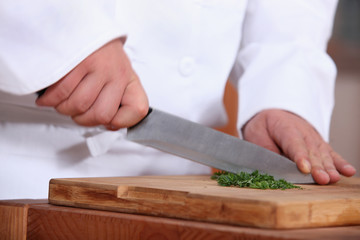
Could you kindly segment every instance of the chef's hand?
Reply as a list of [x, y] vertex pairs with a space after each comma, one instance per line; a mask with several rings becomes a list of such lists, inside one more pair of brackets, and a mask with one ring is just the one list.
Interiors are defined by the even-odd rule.
[[311, 173], [315, 181], [319, 184], [335, 183], [340, 180], [340, 175], [349, 176], [355, 175], [356, 169], [352, 166], [331, 148], [329, 144], [325, 142], [315, 129], [305, 120], [296, 115], [286, 111], [274, 109], [269, 109], [261, 112], [256, 115], [243, 127], [242, 131], [244, 139], [251, 142], [266, 148], [276, 153], [283, 154], [288, 157], [296, 163], [299, 170], [304, 173]]
[[134, 125], [138, 122], [147, 114], [149, 106], [147, 97], [138, 77], [132, 68], [129, 60], [123, 49], [123, 45], [121, 39], [116, 39], [103, 46], [85, 59], [69, 73], [59, 81], [47, 88], [43, 95], [38, 98], [36, 103], [41, 106], [50, 106], [55, 108], [59, 113], [70, 116], [78, 125], [89, 126], [104, 125], [109, 129], [114, 130]]

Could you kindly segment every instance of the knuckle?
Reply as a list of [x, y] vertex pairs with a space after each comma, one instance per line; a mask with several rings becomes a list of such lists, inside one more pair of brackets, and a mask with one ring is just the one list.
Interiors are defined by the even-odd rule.
[[146, 116], [149, 110], [149, 106], [146, 104], [140, 104], [142, 105], [138, 105], [135, 110], [136, 110], [137, 114], [141, 119]]
[[85, 101], [81, 100], [83, 101], [77, 101], [74, 105], [74, 109], [76, 113], [83, 113], [87, 111], [89, 109], [90, 105], [88, 102], [89, 101]]
[[130, 127], [130, 126], [124, 118], [118, 117], [114, 117], [109, 124], [110, 125], [112, 130], [115, 130], [123, 128]]

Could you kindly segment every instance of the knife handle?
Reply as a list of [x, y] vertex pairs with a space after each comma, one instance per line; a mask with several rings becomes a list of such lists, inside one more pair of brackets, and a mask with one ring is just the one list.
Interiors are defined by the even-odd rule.
[[151, 108], [153, 107], [149, 107], [148, 113], [147, 113], [145, 117], [136, 124], [128, 128], [129, 129], [131, 129], [137, 126], [138, 125], [147, 118], [148, 114], [149, 116], [153, 109]]

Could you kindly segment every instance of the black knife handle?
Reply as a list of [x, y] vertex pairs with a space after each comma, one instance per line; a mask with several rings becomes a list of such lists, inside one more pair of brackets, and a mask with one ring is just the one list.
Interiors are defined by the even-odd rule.
[[145, 117], [136, 124], [128, 128], [131, 129], [135, 127], [143, 121], [149, 116], [153, 109], [151, 108], [153, 107], [149, 107], [148, 113], [147, 113]]

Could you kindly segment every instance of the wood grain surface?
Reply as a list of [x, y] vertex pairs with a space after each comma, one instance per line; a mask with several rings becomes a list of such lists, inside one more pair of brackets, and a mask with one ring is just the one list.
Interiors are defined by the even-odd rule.
[[141, 214], [219, 223], [274, 229], [285, 229], [319, 227], [353, 225], [360, 224], [360, 178], [344, 178], [336, 184], [324, 186], [316, 185], [303, 185], [303, 190], [294, 189], [284, 190], [269, 190], [247, 189], [220, 186], [208, 176], [145, 176], [139, 177], [89, 178], [67, 179], [51, 179], [49, 190], [49, 202], [58, 205]]
[[[16, 215], [16, 222], [11, 214], [1, 215], [0, 228], [0, 239], [15, 239], [46, 240], [50, 239], [63, 240], [74, 239], [78, 240], [87, 239], [94, 239], [113, 240], [117, 239], [126, 240], [216, 240], [220, 239], [241, 240], [289, 239], [296, 240], [308, 240], [312, 239], [321, 240], [339, 240], [343, 239], [350, 240], [358, 240], [360, 237], [360, 226], [335, 227], [285, 230], [280, 230], [253, 228], [230, 225], [209, 223], [159, 217], [138, 215], [78, 208], [55, 206], [47, 203], [43, 200], [6, 200], [0, 202], [0, 210], [4, 207], [15, 208], [27, 208], [26, 214]], [[4, 229], [17, 229], [20, 231], [4, 231]], [[20, 229], [19, 222], [22, 222]]]
[[30, 200], [27, 199], [23, 200], [0, 200], [0, 240], [26, 240], [27, 223], [27, 219], [28, 209], [30, 205], [47, 203], [47, 200]]
[[113, 212], [54, 206], [49, 204], [43, 204], [29, 208], [28, 228], [27, 235], [29, 240], [42, 240], [55, 239], [60, 240], [67, 239], [86, 240], [84, 239], [123, 240], [226, 240], [272, 240], [276, 239], [307, 240], [339, 240], [343, 239], [350, 240], [358, 240], [360, 236], [360, 226], [285, 230], [261, 229], [193, 221], [158, 217], [128, 214]]

